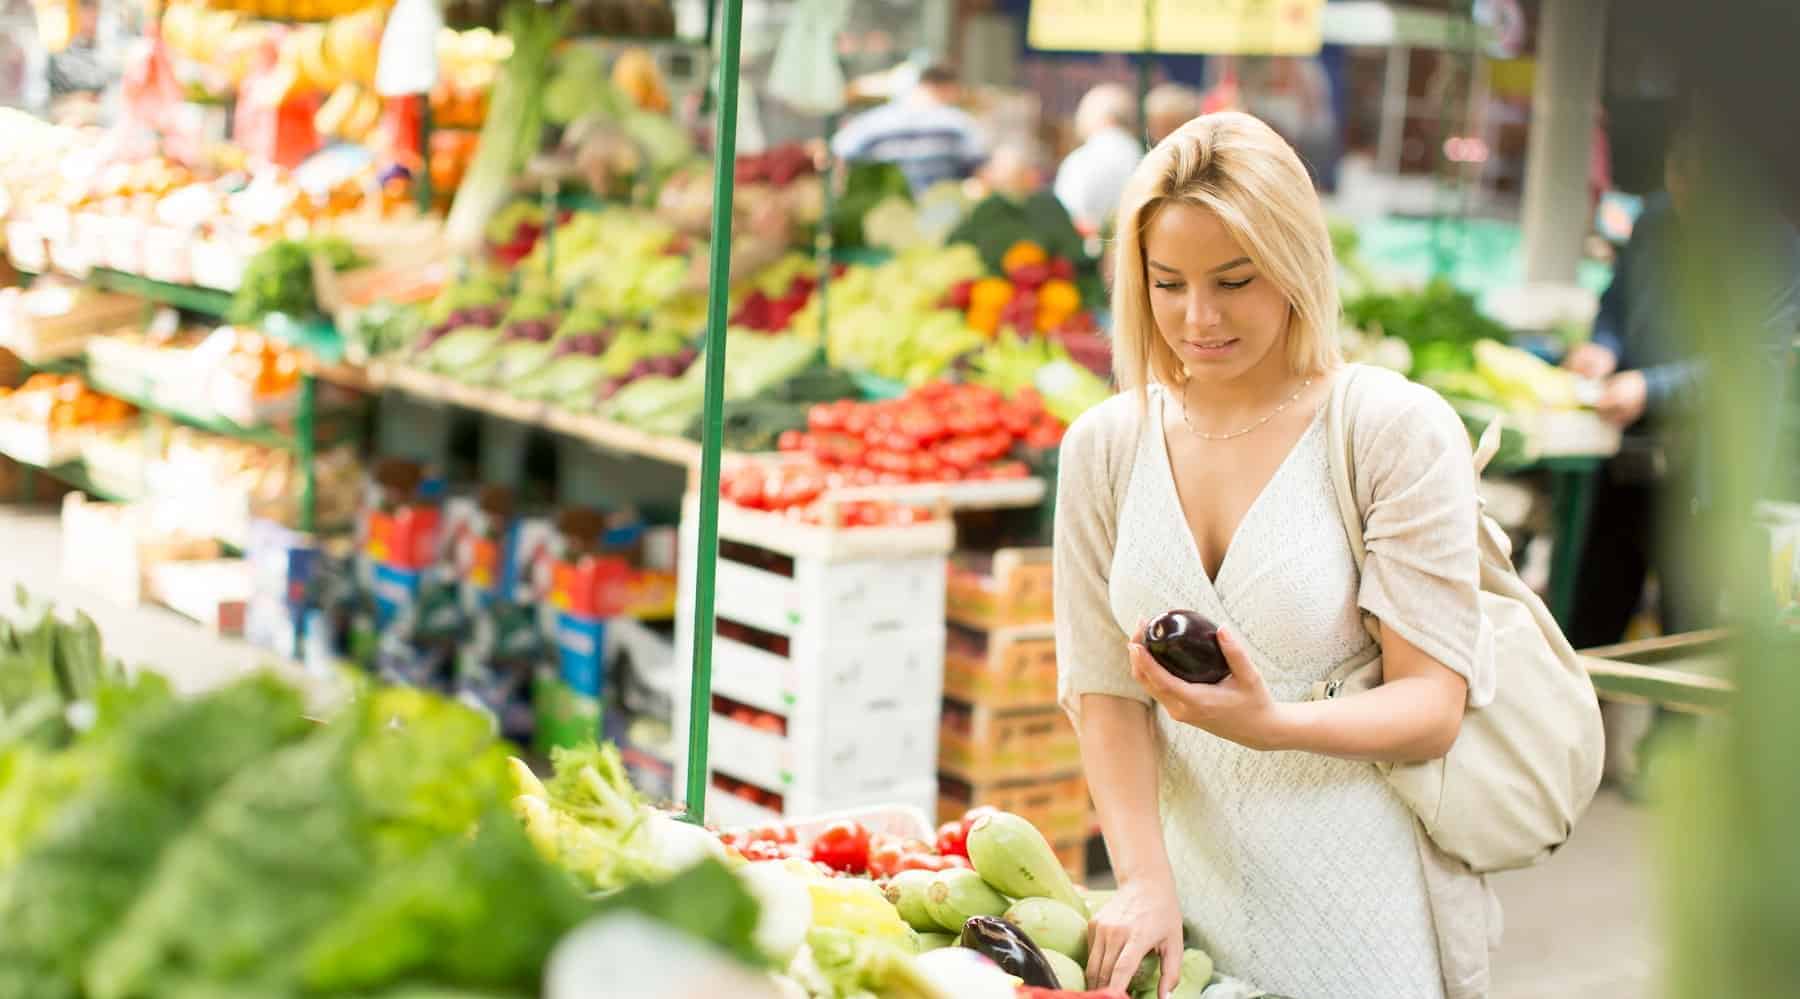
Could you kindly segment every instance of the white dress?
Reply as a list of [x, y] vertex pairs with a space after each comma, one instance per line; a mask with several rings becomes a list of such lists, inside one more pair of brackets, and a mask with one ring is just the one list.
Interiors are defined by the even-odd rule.
[[[1301, 999], [1439, 999], [1444, 983], [1411, 813], [1370, 765], [1305, 752], [1254, 752], [1156, 711], [1162, 751], [1160, 802], [1165, 837], [1183, 911], [1220, 968], [1274, 993]], [[1170, 608], [1190, 608], [1233, 628], [1250, 649], [1275, 699], [1304, 700], [1315, 682], [1370, 642], [1358, 619], [1358, 573], [1341, 527], [1329, 479], [1322, 409], [1244, 516], [1214, 580], [1208, 578], [1178, 500], [1160, 418], [1161, 393], [1153, 392], [1118, 524], [1108, 592], [1113, 618], [1128, 635], [1138, 622]]]

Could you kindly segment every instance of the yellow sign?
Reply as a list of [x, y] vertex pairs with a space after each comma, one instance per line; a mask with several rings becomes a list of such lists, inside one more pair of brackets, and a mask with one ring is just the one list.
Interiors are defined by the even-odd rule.
[[1325, 0], [1032, 0], [1029, 12], [1028, 43], [1032, 49], [1056, 51], [1150, 52], [1170, 54], [1312, 55], [1321, 47], [1321, 9]]

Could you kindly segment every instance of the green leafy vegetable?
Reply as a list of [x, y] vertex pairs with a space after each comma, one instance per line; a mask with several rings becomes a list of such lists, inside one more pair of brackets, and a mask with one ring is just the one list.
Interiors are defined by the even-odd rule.
[[254, 256], [247, 264], [226, 319], [234, 323], [249, 324], [275, 313], [301, 318], [315, 316], [320, 310], [313, 281], [311, 260], [314, 255], [324, 255], [334, 270], [343, 271], [360, 265], [364, 262], [351, 245], [340, 237], [325, 236], [302, 240], [283, 240], [275, 242]]
[[82, 964], [103, 934], [119, 920], [153, 872], [166, 847], [178, 838], [207, 799], [238, 771], [299, 736], [306, 726], [296, 692], [270, 676], [258, 675], [194, 700], [166, 702], [132, 719], [94, 765], [90, 780], [45, 822], [42, 835], [28, 845], [17, 863], [0, 878], [0, 998], [37, 999], [75, 995]]
[[636, 884], [607, 898], [599, 904], [598, 915], [633, 912], [658, 921], [698, 939], [711, 943], [748, 964], [761, 965], [766, 961], [753, 941], [760, 907], [743, 883], [717, 860], [706, 860], [661, 883]]
[[375, 987], [397, 980], [423, 977], [463, 986], [491, 987], [533, 994], [546, 959], [556, 940], [588, 915], [592, 907], [565, 875], [541, 861], [515, 820], [497, 809], [484, 816], [476, 839], [444, 838], [413, 862], [384, 869], [349, 907], [311, 939], [302, 958], [304, 981], [310, 990], [331, 993]]

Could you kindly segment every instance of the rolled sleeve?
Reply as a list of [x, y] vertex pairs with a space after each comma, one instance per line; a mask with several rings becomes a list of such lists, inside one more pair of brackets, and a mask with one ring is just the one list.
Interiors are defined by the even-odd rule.
[[1072, 719], [1078, 721], [1081, 697], [1086, 694], [1104, 694], [1148, 704], [1152, 701], [1132, 676], [1127, 645], [1129, 636], [1121, 629], [1111, 610], [1110, 579], [1116, 533], [1115, 484], [1112, 477], [1129, 474], [1129, 467], [1110, 468], [1106, 446], [1107, 418], [1116, 402], [1089, 411], [1070, 428], [1060, 449], [1053, 542], [1054, 611], [1059, 702]]
[[1468, 433], [1454, 410], [1433, 391], [1411, 384], [1394, 387], [1405, 398], [1386, 406], [1376, 426], [1358, 430], [1355, 446], [1359, 503], [1364, 513], [1365, 560], [1359, 594], [1360, 607], [1469, 683], [1469, 705], [1478, 708], [1492, 699], [1496, 680], [1491, 656], [1480, 656], [1482, 617], [1480, 607], [1479, 502]]

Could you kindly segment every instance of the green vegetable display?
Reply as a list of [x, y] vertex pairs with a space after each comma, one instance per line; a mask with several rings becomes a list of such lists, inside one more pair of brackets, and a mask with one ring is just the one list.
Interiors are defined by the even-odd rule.
[[229, 322], [241, 324], [255, 323], [268, 315], [278, 313], [302, 319], [317, 315], [320, 309], [313, 280], [311, 259], [316, 255], [324, 256], [334, 270], [345, 271], [361, 265], [364, 261], [351, 245], [339, 237], [324, 236], [301, 240], [281, 240], [270, 245], [249, 260], [227, 315]]
[[0, 940], [0, 997], [26, 999], [74, 996], [84, 966], [107, 931], [116, 926], [148, 882], [164, 852], [187, 830], [203, 803], [239, 770], [299, 736], [305, 727], [297, 694], [276, 680], [258, 676], [197, 700], [168, 702], [132, 719], [88, 783], [59, 809], [13, 866], [0, 875], [0, 924], [9, 929]]
[[1414, 376], [1436, 371], [1473, 369], [1473, 344], [1485, 338], [1504, 342], [1509, 336], [1507, 329], [1481, 313], [1473, 297], [1441, 279], [1433, 281], [1417, 292], [1375, 291], [1345, 301], [1345, 319], [1358, 329], [1381, 332], [1405, 341], [1414, 351]]

